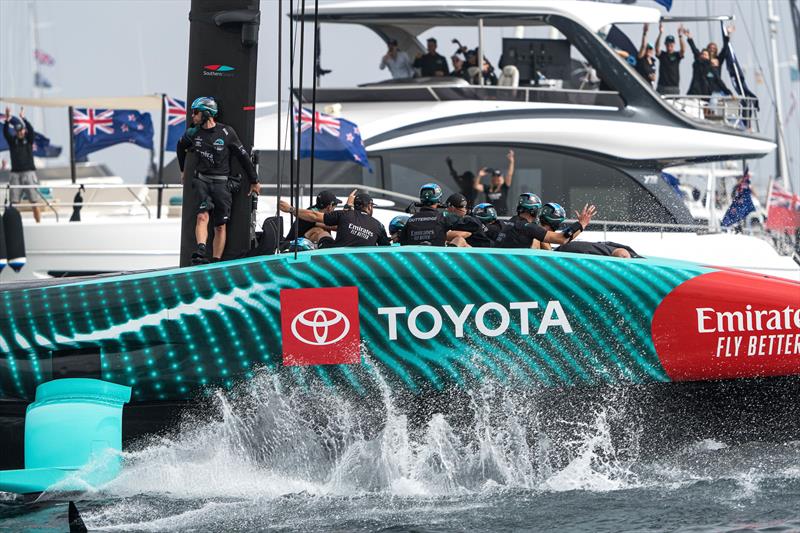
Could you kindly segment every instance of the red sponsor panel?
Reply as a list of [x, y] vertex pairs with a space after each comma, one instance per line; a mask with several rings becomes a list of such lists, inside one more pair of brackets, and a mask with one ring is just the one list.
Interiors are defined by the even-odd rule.
[[331, 288], [285, 289], [280, 292], [283, 365], [290, 366], [324, 365], [333, 364], [360, 364], [360, 335], [358, 293], [358, 287]]
[[681, 284], [665, 297], [654, 313], [652, 324], [652, 338], [659, 358], [665, 370], [672, 380], [681, 381], [738, 378], [800, 374], [800, 283], [777, 278], [726, 271], [717, 271], [698, 276]]

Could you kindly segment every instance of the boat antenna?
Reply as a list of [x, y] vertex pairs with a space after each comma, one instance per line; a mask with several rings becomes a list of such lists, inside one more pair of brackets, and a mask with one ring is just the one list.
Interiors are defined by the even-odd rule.
[[282, 187], [281, 127], [280, 109], [282, 93], [282, 0], [277, 0], [277, 10], [278, 16], [277, 25], [278, 29], [277, 34], [277, 111], [277, 134], [276, 139], [277, 143], [276, 154], [277, 187], [276, 210], [276, 216], [280, 216], [280, 212], [279, 208], [281, 199]]
[[310, 202], [314, 202], [314, 174], [315, 152], [316, 124], [317, 113], [316, 110], [316, 93], [318, 82], [318, 73], [320, 59], [319, 54], [319, 33], [318, 10], [318, 4], [319, 0], [315, 0], [314, 7], [314, 28], [313, 59], [314, 72], [312, 78], [312, 107], [311, 148], [310, 171]]
[[[304, 0], [300, 0], [300, 26], [299, 45], [300, 49], [299, 60], [298, 91], [298, 108], [296, 126], [297, 130], [296, 151], [296, 163], [297, 167], [296, 172], [297, 181], [292, 203], [299, 208], [300, 198], [301, 162], [301, 147], [303, 100], [303, 78], [304, 56], [304, 39], [305, 17], [305, 4]], [[295, 242], [294, 252], [296, 260], [298, 251], [297, 240], [299, 237], [299, 223], [295, 225], [294, 238]], [[313, 127], [312, 129], [312, 139], [313, 137]]]
[[[288, 112], [289, 122], [293, 127], [295, 124], [294, 97], [294, 55], [295, 51], [294, 10], [294, 0], [289, 0], [289, 85]], [[290, 182], [290, 190], [289, 192], [290, 202], [294, 202], [295, 172], [294, 158], [295, 156], [295, 139], [293, 129], [290, 128], [289, 139], [290, 156], [289, 160]], [[290, 212], [290, 223], [294, 225], [295, 219], [295, 215]]]

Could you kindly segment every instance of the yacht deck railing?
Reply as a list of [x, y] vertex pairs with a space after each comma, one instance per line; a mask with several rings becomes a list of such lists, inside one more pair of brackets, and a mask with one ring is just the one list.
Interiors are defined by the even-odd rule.
[[744, 131], [759, 132], [758, 98], [729, 96], [687, 95], [664, 95], [663, 98], [678, 110], [694, 119], [711, 122], [718, 123], [724, 126]]

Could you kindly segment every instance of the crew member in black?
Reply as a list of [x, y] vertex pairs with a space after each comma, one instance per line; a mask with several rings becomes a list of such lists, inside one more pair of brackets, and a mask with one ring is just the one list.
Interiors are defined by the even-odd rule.
[[489, 235], [489, 229], [481, 220], [468, 213], [466, 197], [459, 193], [453, 193], [447, 200], [447, 213], [453, 221], [451, 226], [454, 231], [466, 232], [469, 234], [465, 239], [468, 246], [473, 247], [491, 247], [493, 243]]
[[417, 212], [408, 219], [405, 225], [399, 232], [399, 242], [403, 245], [417, 245], [424, 244], [436, 246], [444, 246], [448, 244], [455, 246], [467, 247], [466, 238], [469, 234], [465, 232], [455, 231], [451, 228], [457, 221], [441, 212], [438, 208], [442, 200], [443, 193], [441, 187], [435, 183], [427, 183], [420, 188], [420, 202], [421, 206]]
[[680, 61], [685, 57], [686, 44], [684, 38], [684, 31], [683, 26], [679, 26], [678, 31], [678, 35], [680, 42], [680, 52], [675, 52], [675, 37], [672, 35], [668, 35], [665, 40], [665, 50], [659, 50], [661, 39], [663, 32], [663, 24], [659, 24], [659, 35], [656, 40], [656, 52], [659, 63], [659, 75], [658, 79], [657, 90], [660, 94], [667, 95], [678, 95], [680, 92]]
[[453, 165], [453, 160], [447, 156], [446, 161], [450, 174], [457, 186], [460, 192], [465, 198], [467, 202], [467, 209], [471, 210], [477, 200], [478, 192], [477, 186], [478, 180], [474, 173], [470, 171], [466, 171], [462, 174], [458, 174]]
[[354, 199], [353, 208], [324, 213], [305, 209], [296, 209], [287, 202], [281, 200], [280, 207], [281, 211], [294, 214], [299, 218], [310, 222], [319, 223], [336, 228], [335, 247], [389, 246], [391, 242], [382, 223], [373, 217], [374, 204], [372, 198], [366, 193], [357, 193]]
[[[197, 155], [195, 175], [191, 177], [191, 185], [197, 189], [200, 200], [197, 210], [195, 233], [197, 241], [197, 250], [192, 256], [192, 264], [208, 263], [206, 250], [208, 234], [209, 213], [211, 213], [214, 230], [214, 237], [212, 261], [219, 261], [223, 255], [226, 239], [226, 225], [230, 217], [232, 201], [232, 191], [236, 182], [231, 179], [230, 154], [237, 157], [246, 173], [250, 183], [250, 193], [259, 194], [260, 186], [254, 165], [232, 127], [215, 121], [218, 111], [217, 102], [211, 97], [199, 97], [191, 104], [193, 125], [178, 142], [176, 152], [180, 168], [183, 174], [186, 153], [191, 150]], [[182, 182], [186, 185], [186, 178], [182, 173]]]
[[419, 69], [421, 77], [441, 77], [449, 75], [449, 69], [447, 63], [446, 58], [436, 52], [437, 46], [437, 42], [435, 38], [429, 38], [427, 41], [427, 53], [423, 55], [419, 55], [415, 60], [413, 64], [414, 68]]
[[[3, 128], [3, 135], [9, 147], [11, 166], [9, 180], [9, 185], [27, 185], [31, 187], [22, 189], [16, 188], [10, 190], [10, 200], [12, 204], [19, 203], [24, 196], [32, 203], [36, 203], [38, 199], [38, 180], [33, 155], [33, 146], [35, 139], [35, 132], [31, 124], [24, 116], [24, 108], [20, 106], [19, 117], [11, 117], [10, 108], [6, 107], [5, 112], [6, 118]], [[33, 205], [32, 210], [34, 218], [38, 224], [41, 220], [41, 216], [39, 207]]]
[[529, 248], [534, 247], [534, 241], [558, 244], [563, 244], [569, 241], [579, 232], [584, 230], [596, 212], [595, 206], [586, 205], [580, 213], [576, 212], [578, 220], [571, 225], [563, 232], [548, 231], [536, 222], [542, 205], [540, 198], [533, 193], [523, 193], [520, 197], [517, 209], [517, 216], [511, 218], [498, 235], [496, 241], [496, 246], [504, 248]]
[[493, 246], [496, 239], [503, 227], [503, 223], [497, 219], [497, 213], [495, 208], [489, 203], [482, 203], [475, 206], [472, 210], [471, 214], [485, 225], [487, 229], [486, 234]]
[[[334, 240], [330, 233], [336, 229], [320, 223], [313, 222], [300, 218], [296, 218], [285, 238], [285, 243], [295, 239], [295, 233], [298, 237], [305, 237], [317, 246], [317, 248], [326, 248], [334, 245]], [[336, 206], [341, 203], [335, 194], [327, 190], [323, 190], [317, 195], [315, 204], [308, 208], [309, 210], [319, 212], [324, 214], [333, 212]]]
[[[507, 172], [505, 177], [500, 170], [485, 168], [479, 170], [478, 177], [479, 181], [476, 185], [476, 190], [485, 192], [486, 202], [491, 203], [497, 211], [498, 215], [503, 216], [507, 215], [509, 211], [508, 204], [508, 195], [512, 182], [515, 166], [515, 155], [513, 150], [509, 150], [507, 156], [509, 162]], [[487, 175], [491, 175], [489, 186], [484, 185], [480, 180]]]

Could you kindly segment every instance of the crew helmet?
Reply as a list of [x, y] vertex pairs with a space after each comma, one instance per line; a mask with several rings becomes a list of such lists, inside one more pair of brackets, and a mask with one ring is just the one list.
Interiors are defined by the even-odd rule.
[[298, 252], [303, 251], [307, 251], [316, 249], [315, 244], [310, 240], [304, 237], [300, 237], [291, 241], [290, 241], [288, 249], [291, 252], [297, 251]]
[[443, 192], [441, 187], [435, 183], [425, 183], [420, 190], [420, 201], [422, 205], [432, 205], [441, 203]]
[[192, 102], [191, 107], [192, 110], [198, 110], [202, 112], [206, 118], [211, 117], [215, 117], [218, 113], [218, 105], [213, 97], [198, 97]]
[[497, 218], [497, 211], [491, 203], [481, 203], [473, 207], [472, 215], [480, 220], [485, 223], [494, 222]]
[[520, 195], [517, 208], [517, 213], [527, 212], [535, 218], [537, 218], [542, 207], [542, 202], [538, 195], [529, 192], [525, 192]]
[[389, 226], [389, 233], [393, 234], [401, 230], [405, 226], [407, 222], [411, 215], [397, 215], [390, 221]]
[[566, 211], [559, 203], [551, 202], [544, 205], [541, 209], [539, 217], [540, 221], [547, 224], [555, 230], [559, 229], [559, 228], [566, 218]]

